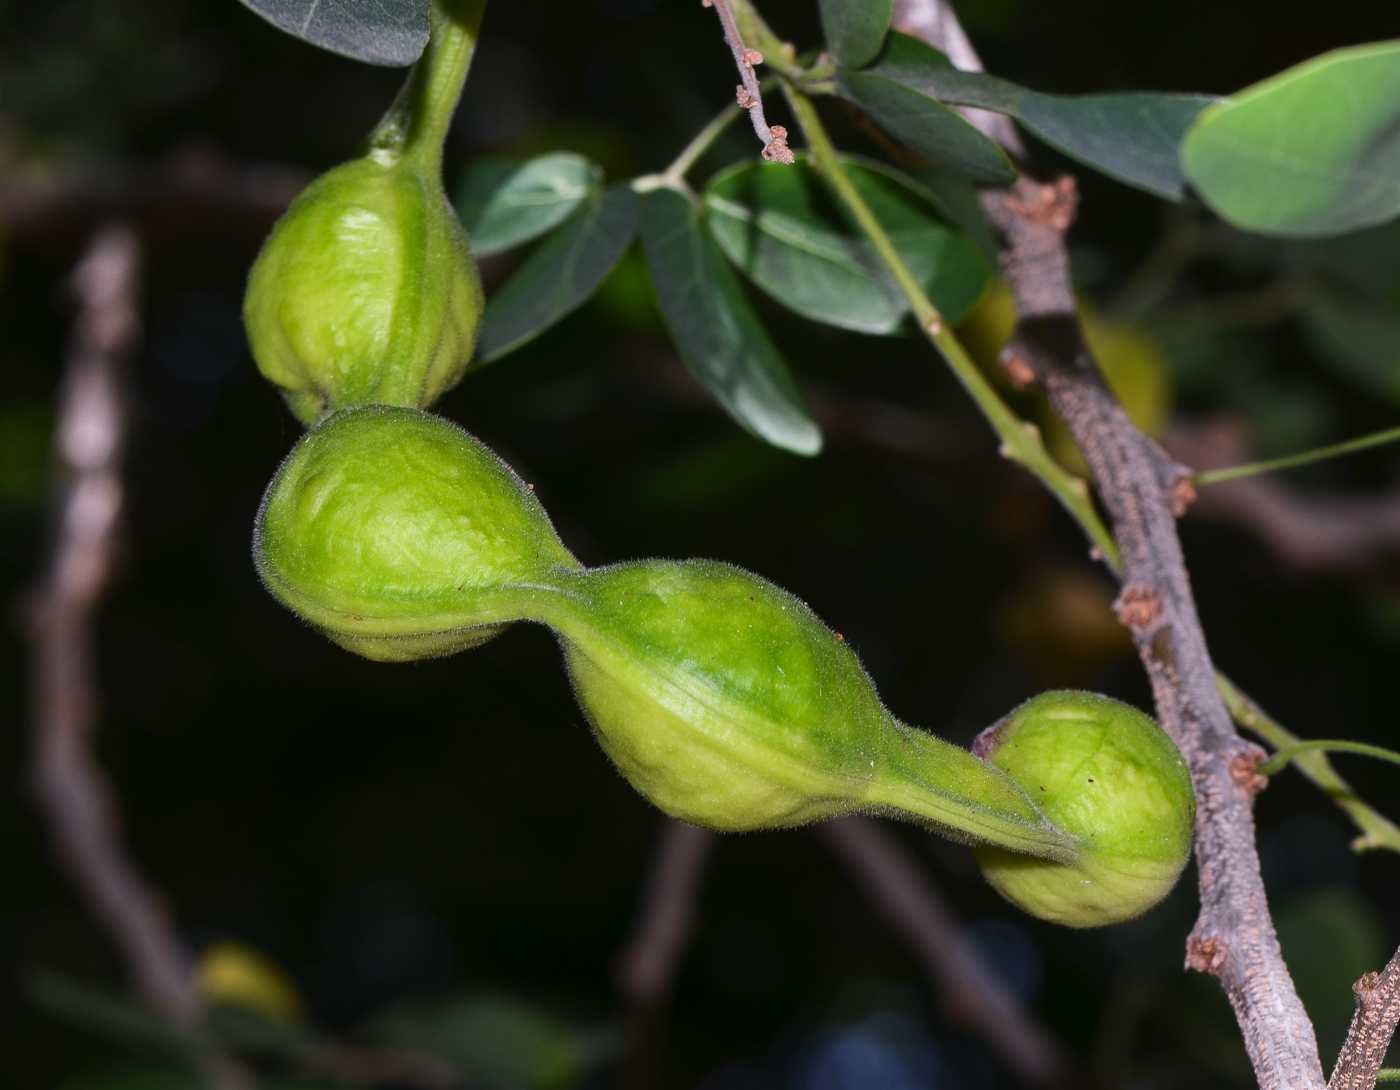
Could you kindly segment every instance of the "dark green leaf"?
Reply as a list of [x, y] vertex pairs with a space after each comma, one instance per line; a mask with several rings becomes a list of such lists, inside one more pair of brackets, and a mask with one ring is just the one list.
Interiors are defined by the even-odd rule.
[[1014, 116], [1034, 134], [1063, 153], [1115, 179], [1167, 199], [1182, 200], [1187, 182], [1182, 170], [1180, 151], [1182, 138], [1197, 116], [1215, 100], [1207, 96], [1146, 93], [1058, 96], [1028, 92], [1019, 99]]
[[938, 101], [964, 105], [972, 105], [1002, 113], [1013, 114], [1020, 97], [1028, 92], [1016, 83], [978, 72], [965, 72], [954, 67], [946, 55], [917, 37], [896, 31], [890, 33], [876, 63], [865, 69], [865, 73], [892, 80]]
[[992, 268], [997, 268], [1000, 251], [998, 239], [983, 210], [976, 188], [965, 180], [932, 168], [916, 168], [907, 172], [910, 178], [927, 192], [943, 215], [972, 241]]
[[380, 1020], [380, 1035], [390, 1044], [433, 1054], [447, 1061], [473, 1084], [491, 1087], [555, 1090], [573, 1084], [582, 1073], [587, 1059], [578, 1036], [571, 1028], [535, 1006], [502, 994], [478, 994], [424, 1007], [402, 1009]]
[[429, 36], [429, 0], [242, 0], [249, 8], [283, 30], [301, 39], [336, 53], [372, 64], [387, 66], [411, 65], [423, 51]]
[[592, 196], [553, 236], [543, 243], [487, 305], [477, 349], [482, 361], [496, 360], [539, 334], [585, 302], [608, 276], [634, 239], [637, 227], [637, 198], [628, 184], [618, 184]]
[[893, 0], [820, 0], [820, 14], [825, 39], [831, 56], [843, 67], [858, 68], [866, 64], [879, 53], [891, 20]]
[[[759, 162], [738, 165], [717, 176], [707, 187], [705, 197], [709, 228], [727, 257], [778, 302], [813, 320], [864, 333], [896, 333], [908, 311], [908, 303], [868, 242], [804, 157], [795, 167]], [[972, 241], [949, 225], [926, 195], [893, 169], [846, 158], [849, 175], [926, 291], [951, 324], [961, 320], [981, 297], [989, 281], [988, 269]]]
[[479, 158], [468, 167], [456, 191], [454, 203], [468, 233], [475, 256], [482, 257], [500, 253], [544, 235], [568, 218], [583, 202], [602, 188], [603, 170], [583, 156], [564, 151], [543, 155], [522, 164], [497, 158]]
[[1165, 198], [1180, 200], [1184, 194], [1185, 182], [1180, 163], [1180, 143], [1191, 123], [1213, 99], [1205, 96], [1143, 93], [1065, 96], [1040, 94], [998, 77], [956, 70], [945, 55], [915, 37], [892, 32], [877, 62], [863, 73], [892, 80], [916, 92], [942, 102], [983, 108], [1013, 116], [1034, 134], [1067, 155], [1118, 180]]
[[1016, 172], [1006, 155], [997, 144], [950, 109], [921, 92], [886, 76], [864, 72], [841, 72], [839, 84], [845, 96], [858, 105], [883, 128], [936, 167], [981, 184], [1006, 185], [1015, 180]]
[[657, 189], [642, 196], [641, 218], [643, 244], [656, 293], [670, 331], [685, 362], [714, 399], [743, 427], [774, 445], [806, 456], [819, 452], [822, 436], [787, 366], [743, 294], [739, 281], [698, 219], [698, 213], [686, 196], [672, 189]]
[[1213, 105], [1200, 116], [1187, 135], [1181, 151], [1188, 178], [1209, 206], [1234, 225], [1262, 233], [1294, 237], [1320, 237], [1377, 224], [1400, 214], [1400, 41], [1336, 50], [1303, 63]]

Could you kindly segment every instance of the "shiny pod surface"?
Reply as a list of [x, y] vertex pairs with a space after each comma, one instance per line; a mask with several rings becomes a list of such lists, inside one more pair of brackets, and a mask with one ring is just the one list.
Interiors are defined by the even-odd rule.
[[541, 584], [578, 565], [556, 535], [542, 507], [526, 484], [482, 443], [446, 420], [412, 409], [376, 406], [339, 412], [303, 437], [283, 464], [265, 494], [255, 530], [254, 555], [260, 575], [274, 596], [347, 648], [373, 659], [402, 660], [449, 653], [488, 639], [504, 623], [532, 615]]
[[426, 170], [411, 156], [383, 163], [374, 154], [333, 168], [302, 191], [273, 229], [251, 272], [244, 303], [244, 318], [252, 351], [261, 373], [279, 387], [293, 412], [308, 425], [341, 408], [372, 403], [425, 407], [459, 380], [471, 357], [483, 306], [482, 289], [465, 232], [446, 199], [435, 167]]
[[1172, 741], [1155, 722], [1129, 705], [1087, 692], [1049, 692], [1032, 699], [978, 737], [974, 752], [1005, 772], [1021, 786], [1056, 827], [1078, 838], [1083, 846], [1079, 859], [1067, 866], [990, 846], [977, 847], [974, 851], [988, 881], [1008, 899], [1035, 915], [1074, 927], [1091, 927], [1132, 919], [1160, 901], [1175, 884], [1190, 854], [1195, 811], [1194, 795], [1186, 764]]

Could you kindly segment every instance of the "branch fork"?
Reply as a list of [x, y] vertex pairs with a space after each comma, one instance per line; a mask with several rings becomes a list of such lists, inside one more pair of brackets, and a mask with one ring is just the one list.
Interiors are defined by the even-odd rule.
[[765, 160], [791, 165], [795, 162], [795, 156], [788, 146], [788, 130], [782, 125], [769, 126], [766, 121], [761, 93], [754, 67], [764, 61], [762, 53], [745, 45], [731, 9], [728, 0], [702, 0], [703, 6], [715, 8], [723, 27], [725, 38], [731, 49], [741, 80], [736, 90], [736, 100], [739, 106], [748, 111], [755, 133], [764, 146], [762, 154]]

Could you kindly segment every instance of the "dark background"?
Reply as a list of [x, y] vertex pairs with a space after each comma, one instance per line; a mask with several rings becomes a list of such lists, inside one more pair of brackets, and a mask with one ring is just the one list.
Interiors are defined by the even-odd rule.
[[[631, 921], [658, 817], [606, 763], [574, 706], [549, 632], [523, 624], [469, 654], [416, 665], [368, 664], [324, 643], [261, 591], [248, 556], [251, 522], [262, 488], [301, 430], [248, 359], [237, 312], [244, 279], [271, 216], [149, 201], [136, 216], [147, 241], [144, 345], [135, 364], [128, 553], [99, 625], [103, 760], [122, 796], [130, 844], [194, 949], [226, 936], [260, 948], [292, 974], [319, 1026], [346, 1032], [390, 1002], [482, 983], [509, 988], [587, 1026], [617, 1017], [611, 965]], [[1105, 604], [1113, 593], [1074, 528], [1027, 476], [1001, 462], [977, 414], [921, 340], [864, 338], [810, 325], [756, 300], [797, 373], [831, 395], [927, 412], [948, 450], [946, 459], [899, 458], [839, 437], [813, 461], [768, 449], [684, 393], [637, 262], [631, 261], [591, 304], [531, 346], [467, 379], [440, 404], [534, 483], [567, 544], [588, 564], [653, 555], [718, 557], [750, 568], [798, 593], [855, 646], [895, 715], [961, 743], [1036, 690], [1083, 685], [1149, 707], [1146, 682], [1125, 641], [1045, 605], [1060, 591]], [[328, 55], [283, 35], [231, 0], [0, 0], [0, 170], [27, 183], [78, 184], [275, 164], [314, 173], [350, 156], [403, 77]], [[665, 1087], [1010, 1086], [981, 1045], [942, 1018], [911, 958], [812, 835], [799, 831], [725, 838], [703, 895], [703, 926], [680, 974], [663, 1077]], [[0, 1084], [43, 1089], [120, 1058], [120, 1051], [36, 1008], [24, 982], [43, 966], [117, 990], [125, 977], [114, 948], [55, 868], [27, 789], [26, 661], [17, 604], [42, 563], [47, 432], [71, 308], [61, 287], [94, 222], [83, 208], [9, 230], [0, 289], [0, 602], [10, 604], [0, 648]], [[448, 149], [448, 183], [472, 154], [579, 149], [619, 178], [661, 167], [731, 94], [735, 79], [713, 15], [694, 0], [495, 0]], [[1022, 917], [983, 886], [966, 850], [899, 830], [1030, 1003], [1112, 1084], [1204, 1086], [1249, 1080], [1236, 1030], [1214, 983], [1179, 972], [1195, 899], [1190, 875], [1166, 904], [1133, 925], [1079, 935]], [[1047, 91], [1158, 89], [1226, 93], [1333, 46], [1395, 36], [1394, 5], [1375, 2], [973, 0], [957, 5], [990, 70]], [[1182, 529], [1207, 632], [1219, 664], [1296, 733], [1400, 744], [1394, 717], [1400, 600], [1385, 569], [1330, 579], [1297, 576], [1246, 533], [1188, 520]], [[1400, 859], [1350, 855], [1344, 819], [1295, 774], [1282, 774], [1259, 800], [1260, 845], [1285, 940], [1331, 1054], [1350, 1010], [1353, 963], [1373, 969], [1400, 938]], [[1288, 324], [1169, 346], [1179, 410], [1242, 414], [1260, 450], [1291, 449], [1393, 423], [1395, 407], [1338, 378]], [[1163, 218], [1157, 201], [1081, 172], [1085, 205], [1072, 239], [1086, 292], [1106, 301], [1156, 239]], [[1286, 258], [1270, 249], [1198, 267], [1180, 290], [1201, 295], [1264, 283]], [[1378, 452], [1296, 476], [1318, 489], [1371, 488], [1393, 476], [1394, 457]], [[761, 6], [779, 32], [805, 46], [819, 41], [813, 2], [773, 0]], [[1348, 761], [1343, 771], [1384, 810], [1395, 796], [1396, 769]], [[898, 1078], [850, 1043], [881, 1040], [906, 1063]], [[737, 127], [705, 165], [716, 167], [757, 150]], [[830, 114], [847, 147], [870, 150], [837, 110]], [[484, 269], [497, 284], [509, 260]]]

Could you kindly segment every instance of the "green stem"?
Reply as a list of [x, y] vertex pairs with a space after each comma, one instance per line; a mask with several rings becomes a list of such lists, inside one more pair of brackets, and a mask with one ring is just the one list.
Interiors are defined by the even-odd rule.
[[1400, 1081], [1400, 1068], [1382, 1068], [1377, 1072], [1376, 1079], [1377, 1082]]
[[745, 112], [737, 103], [732, 103], [723, 110], [702, 129], [686, 146], [666, 169], [662, 176], [669, 179], [683, 180], [686, 174], [727, 128]]
[[[1362, 834], [1352, 842], [1355, 851], [1387, 849], [1400, 853], [1400, 827], [1376, 811], [1358, 797], [1350, 786], [1333, 768], [1325, 753], [1299, 751], [1291, 758], [1299, 771], [1330, 797], [1348, 816]], [[1217, 673], [1217, 685], [1232, 717], [1238, 725], [1261, 737], [1281, 751], [1300, 742], [1299, 738], [1274, 720], [1221, 673]]]
[[1119, 564], [1117, 547], [1091, 501], [1086, 483], [1065, 470], [1051, 458], [1043, 444], [1038, 427], [1016, 415], [974, 363], [900, 255], [889, 236], [852, 181], [830, 139], [809, 96], [785, 80], [784, 91], [809, 145], [814, 167], [827, 179], [860, 227], [904, 295], [921, 330], [939, 352], [1002, 440], [1001, 453], [1040, 478], [1081, 526], [1114, 571]]
[[1199, 473], [1190, 478], [1192, 483], [1198, 486], [1220, 483], [1272, 471], [1316, 462], [1379, 446], [1400, 440], [1400, 426], [1340, 443], [1292, 455]]
[[1258, 771], [1261, 775], [1270, 776], [1282, 771], [1295, 756], [1310, 751], [1342, 752], [1361, 754], [1400, 765], [1400, 753], [1377, 746], [1345, 740], [1311, 739], [1297, 742], [1281, 748], [1265, 763], [1259, 766]]
[[430, 10], [430, 38], [423, 55], [414, 66], [405, 85], [369, 139], [370, 155], [387, 165], [409, 157], [423, 171], [440, 172], [444, 140], [463, 88], [478, 36], [487, 0], [433, 0]]

